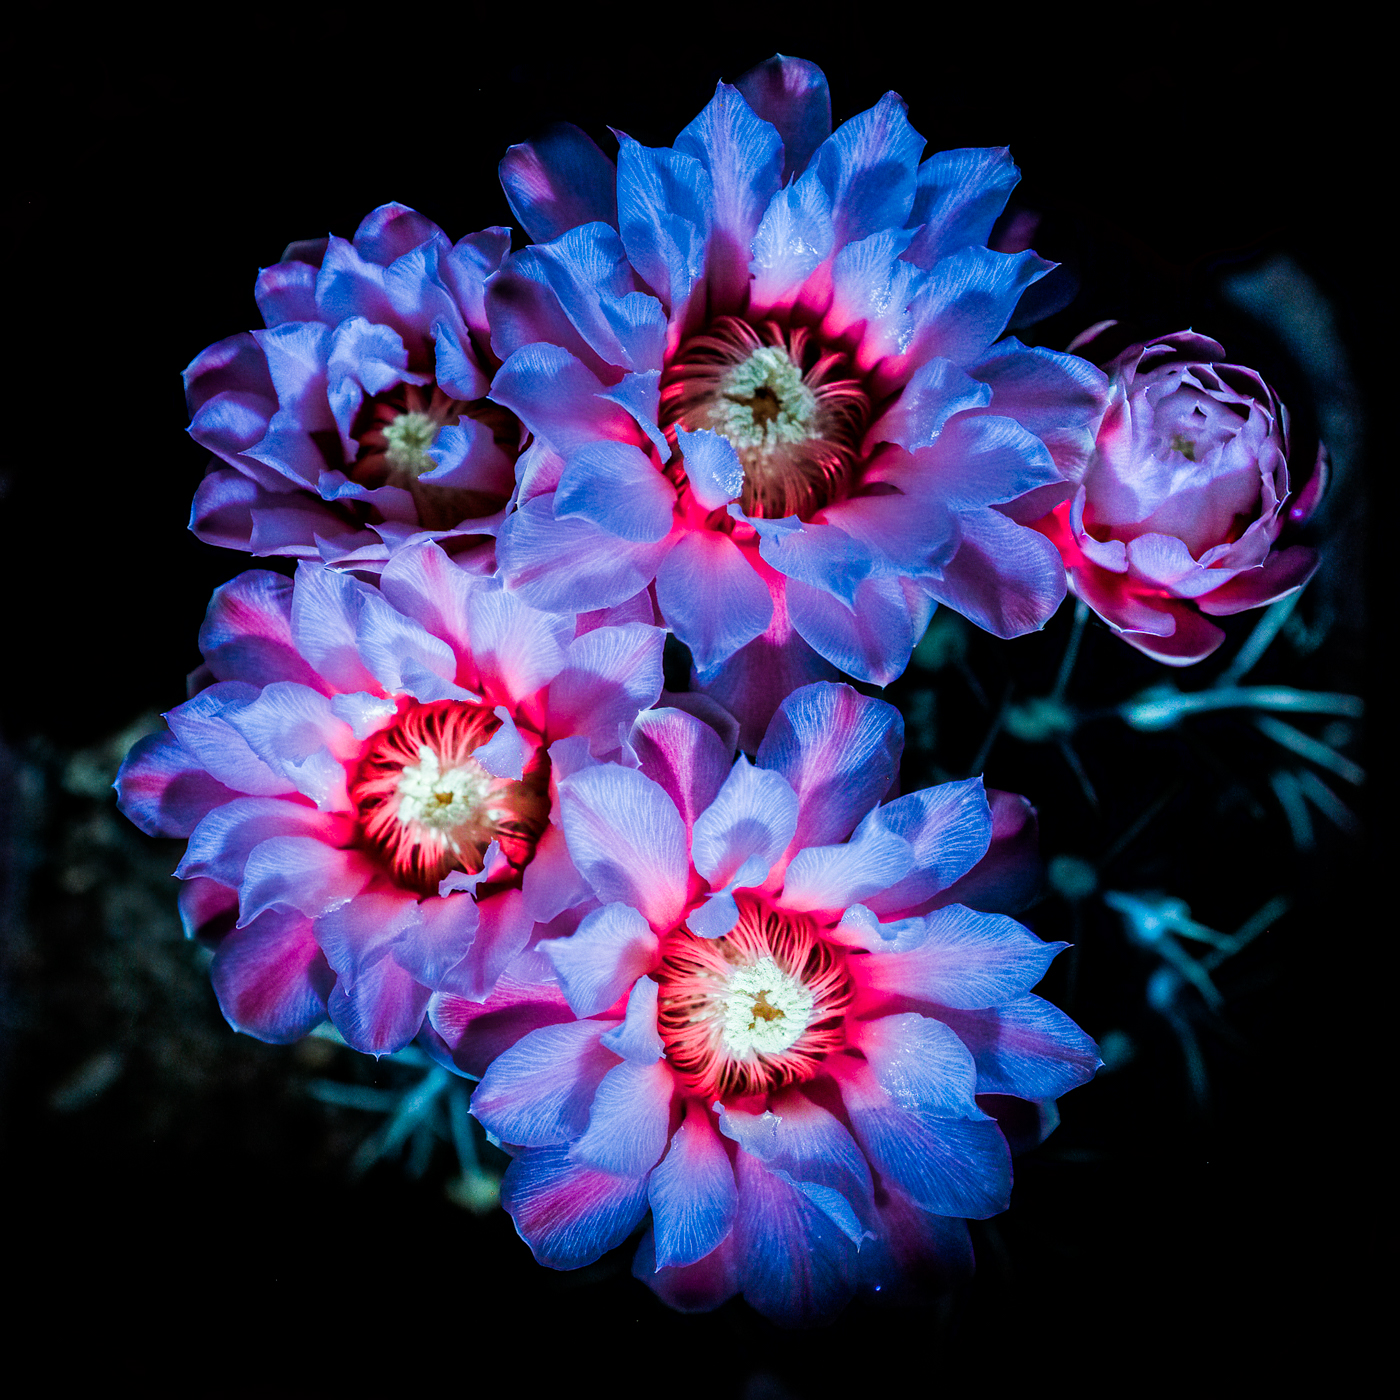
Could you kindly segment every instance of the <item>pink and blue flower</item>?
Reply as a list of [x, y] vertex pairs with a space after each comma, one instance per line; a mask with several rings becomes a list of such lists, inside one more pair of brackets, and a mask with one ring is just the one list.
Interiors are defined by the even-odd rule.
[[233, 336], [204, 350], [184, 372], [192, 436], [216, 456], [195, 497], [190, 526], [203, 541], [258, 554], [316, 558], [370, 572], [381, 568], [391, 549], [420, 537], [437, 538], [457, 557], [472, 557], [482, 572], [494, 567], [493, 537], [512, 492], [522, 428], [509, 412], [485, 398], [495, 366], [484, 306], [484, 286], [509, 250], [509, 231], [493, 227], [452, 244], [435, 224], [404, 206], [389, 203], [367, 216], [350, 242], [334, 237], [289, 245], [281, 262], [260, 272], [255, 292], [267, 329]]
[[635, 717], [660, 695], [662, 631], [646, 622], [544, 614], [454, 564], [439, 545], [427, 540], [398, 550], [375, 588], [321, 564], [299, 564], [295, 582], [268, 571], [248, 571], [216, 591], [199, 639], [206, 664], [191, 678], [196, 694], [167, 715], [169, 729], [135, 745], [118, 778], [122, 811], [148, 834], [188, 838], [180, 903], [187, 930], [215, 946], [212, 976], [221, 1007], [233, 1027], [273, 1043], [296, 1040], [328, 1016], [350, 1045], [376, 1055], [399, 1049], [419, 1033], [431, 992], [445, 990], [480, 1000], [538, 929], [591, 897], [551, 816], [559, 774], [621, 756]]
[[1064, 571], [1052, 546], [1026, 525], [1070, 493], [1065, 474], [1083, 465], [1104, 400], [1105, 376], [1083, 360], [999, 339], [1023, 291], [1050, 268], [1031, 251], [1002, 255], [984, 245], [1018, 173], [1004, 149], [948, 151], [920, 161], [923, 144], [895, 93], [832, 132], [827, 81], [813, 64], [778, 56], [717, 93], [671, 148], [647, 148], [623, 135], [617, 167], [580, 130], [567, 127], [507, 153], [501, 176], [515, 213], [536, 243], [506, 260], [485, 291], [494, 350], [503, 361], [489, 396], [518, 415], [534, 437], [518, 465], [519, 505], [500, 529], [499, 561], [509, 587], [538, 607], [568, 611], [611, 606], [650, 588], [666, 624], [690, 649], [700, 683], [741, 717], [750, 748], [781, 698], [800, 684], [840, 672], [881, 685], [898, 676], [937, 602], [946, 603], [1001, 637], [1040, 627], [1064, 597]]
[[841, 685], [811, 684], [782, 703], [753, 762], [734, 754], [734, 730], [669, 707], [643, 713], [630, 739], [640, 767], [600, 763], [559, 780], [562, 829], [574, 864], [595, 900], [572, 932], [523, 951], [484, 1003], [443, 992], [431, 1004], [433, 1039], [461, 1070], [482, 1074], [472, 1111], [513, 1154], [501, 1198], [539, 1260], [558, 1269], [582, 1266], [623, 1241], [651, 1215], [634, 1269], [667, 1303], [688, 1310], [710, 1309], [737, 1292], [775, 1321], [798, 1324], [830, 1317], [858, 1287], [894, 1289], [922, 1274], [956, 1273], [971, 1258], [965, 1221], [1005, 1210], [1011, 1186], [1010, 1150], [990, 1109], [1009, 1097], [1043, 1103], [1090, 1078], [1099, 1062], [1093, 1042], [1054, 1006], [1030, 993], [1063, 944], [1047, 944], [1000, 910], [1026, 897], [1025, 864], [1015, 858], [1033, 827], [1028, 803], [1003, 794], [991, 805], [979, 779], [950, 783], [882, 803], [896, 779], [903, 729], [896, 710]]

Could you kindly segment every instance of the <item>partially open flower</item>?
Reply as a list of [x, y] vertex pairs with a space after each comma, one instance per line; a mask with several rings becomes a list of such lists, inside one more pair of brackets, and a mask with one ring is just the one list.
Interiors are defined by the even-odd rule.
[[1031, 252], [993, 253], [985, 239], [1019, 174], [1004, 149], [947, 151], [921, 161], [923, 146], [895, 93], [832, 132], [827, 81], [813, 64], [779, 56], [718, 91], [671, 148], [647, 148], [623, 136], [617, 168], [580, 130], [566, 126], [506, 154], [501, 176], [518, 218], [537, 243], [508, 258], [486, 292], [494, 346], [504, 362], [490, 392], [535, 434], [520, 464], [520, 507], [502, 526], [499, 554], [507, 584], [541, 608], [596, 609], [652, 587], [664, 621], [690, 649], [702, 685], [740, 716], [751, 748], [783, 694], [834, 669], [882, 685], [900, 674], [937, 601], [947, 603], [998, 635], [1012, 637], [1042, 625], [1064, 595], [1064, 575], [1052, 548], [1022, 521], [1017, 502], [1064, 486], [1063, 469], [1081, 464], [1102, 406], [1103, 375], [1077, 358], [998, 340], [1023, 291], [1050, 267]]
[[458, 568], [435, 543], [425, 542], [398, 550], [376, 589], [319, 564], [300, 564], [295, 583], [273, 573], [247, 571], [215, 593], [201, 636], [203, 689], [168, 715], [169, 731], [140, 741], [117, 779], [121, 810], [149, 834], [188, 837], [180, 902], [188, 931], [215, 945], [213, 984], [231, 1025], [268, 1041], [293, 1041], [328, 1015], [351, 1045], [376, 1055], [399, 1048], [419, 1032], [431, 991], [445, 988], [479, 1001], [537, 930], [589, 896], [549, 815], [557, 760], [584, 766], [617, 755], [637, 713], [660, 694], [662, 632], [642, 622], [577, 632], [574, 619], [538, 613], [487, 580]]
[[495, 366], [483, 302], [485, 282], [509, 250], [509, 231], [493, 228], [452, 243], [430, 220], [392, 203], [370, 213], [350, 242], [335, 237], [290, 245], [281, 262], [260, 272], [256, 296], [268, 329], [229, 337], [203, 351], [184, 372], [193, 438], [217, 455], [195, 498], [190, 528], [208, 542], [264, 555], [306, 556], [371, 572], [381, 567], [390, 549], [421, 535], [442, 540], [454, 555], [481, 553], [483, 569], [493, 568], [492, 539], [510, 495], [522, 429], [510, 413], [485, 398]]
[[542, 942], [480, 1007], [448, 994], [434, 998], [431, 1022], [460, 1067], [478, 1073], [483, 1052], [495, 1053], [473, 1098], [473, 1111], [514, 1153], [501, 1198], [539, 1260], [557, 1268], [579, 1267], [620, 1242], [652, 1212], [634, 1270], [670, 1304], [690, 1311], [714, 1307], [737, 1291], [773, 1319], [796, 1324], [830, 1316], [858, 1285], [891, 1290], [919, 1274], [956, 1273], [970, 1258], [965, 1222], [1004, 1210], [1011, 1186], [1009, 1148], [988, 1109], [1012, 1098], [1050, 1100], [1091, 1076], [1098, 1062], [1093, 1042], [1051, 1004], [1029, 994], [1062, 944], [1046, 944], [1008, 916], [971, 909], [1023, 893], [986, 859], [996, 837], [1004, 855], [1029, 814], [1023, 800], [1006, 798], [1002, 831], [977, 778], [917, 792], [880, 806], [896, 774], [902, 735], [898, 712], [843, 686], [815, 684], [783, 702], [752, 765], [695, 716], [666, 708], [641, 715], [632, 739], [641, 770], [606, 763], [573, 773], [559, 783], [563, 829], [576, 866], [599, 902], [570, 936]]
[[1061, 551], [1074, 592], [1133, 646], [1168, 665], [1188, 665], [1206, 657], [1224, 640], [1224, 632], [1206, 619], [1264, 605], [1302, 587], [1317, 566], [1316, 552], [1302, 545], [1273, 549], [1286, 520], [1306, 519], [1320, 496], [1325, 480], [1323, 454], [1300, 496], [1290, 502], [1288, 411], [1254, 370], [1227, 363], [1221, 345], [1187, 330], [1131, 347], [1110, 364], [1111, 399], [1074, 496], [1037, 524]]

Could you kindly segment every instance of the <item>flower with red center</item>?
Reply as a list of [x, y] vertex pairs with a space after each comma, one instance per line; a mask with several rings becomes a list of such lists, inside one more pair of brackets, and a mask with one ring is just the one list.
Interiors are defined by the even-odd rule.
[[1104, 375], [1078, 358], [998, 340], [1023, 291], [1049, 268], [1030, 251], [1001, 255], [984, 244], [1018, 172], [1004, 150], [953, 150], [919, 161], [923, 145], [894, 93], [832, 133], [826, 80], [811, 63], [776, 57], [717, 94], [670, 148], [648, 149], [623, 136], [617, 169], [580, 130], [566, 127], [508, 153], [501, 174], [515, 213], [536, 242], [506, 260], [486, 291], [494, 348], [503, 361], [489, 396], [516, 413], [534, 437], [518, 465], [519, 507], [502, 525], [498, 552], [506, 584], [538, 607], [571, 610], [610, 606], [649, 588], [667, 625], [690, 649], [700, 684], [741, 718], [750, 749], [779, 700], [799, 684], [840, 671], [880, 685], [900, 674], [936, 603], [943, 601], [1002, 637], [1040, 627], [1064, 595], [1064, 572], [1049, 542], [1024, 526], [1069, 492], [1063, 472], [1083, 465], [1103, 403]]
[[190, 528], [208, 542], [264, 555], [293, 555], [377, 572], [391, 549], [420, 536], [438, 538], [457, 556], [475, 555], [481, 569], [494, 567], [492, 538], [511, 494], [522, 429], [511, 413], [485, 398], [497, 362], [491, 354], [483, 288], [509, 249], [509, 231], [492, 228], [452, 244], [431, 220], [394, 203], [369, 214], [350, 242], [336, 238], [290, 244], [281, 262], [260, 272], [255, 293], [268, 329], [229, 337], [202, 352], [184, 372], [193, 437], [216, 455], [195, 499]]
[[295, 1040], [328, 1015], [350, 1045], [376, 1055], [399, 1048], [419, 1033], [431, 992], [444, 989], [478, 1002], [537, 931], [590, 897], [551, 818], [551, 793], [558, 774], [617, 757], [635, 716], [660, 693], [661, 630], [646, 623], [543, 615], [454, 564], [435, 542], [398, 550], [375, 588], [318, 564], [300, 564], [295, 583], [269, 572], [247, 572], [215, 593], [200, 639], [206, 664], [191, 680], [197, 693], [167, 716], [169, 731], [140, 741], [117, 780], [122, 810], [149, 834], [189, 837], [180, 902], [188, 930], [215, 945], [212, 975], [221, 1006], [233, 1027], [273, 1042]]
[[1306, 520], [1325, 489], [1325, 454], [1320, 450], [1312, 474], [1290, 504], [1288, 411], [1256, 371], [1226, 362], [1224, 349], [1214, 341], [1188, 330], [1130, 347], [1109, 364], [1111, 395], [1091, 456], [1078, 472], [1076, 493], [1036, 525], [1060, 550], [1073, 590], [1127, 642], [1158, 661], [1177, 666], [1200, 662], [1220, 645], [1226, 634], [1208, 619], [1262, 606], [1301, 588], [1318, 566], [1316, 551], [1298, 544], [1274, 548], [1286, 522]]
[[1057, 951], [998, 910], [1026, 896], [1025, 846], [1034, 836], [1028, 803], [1001, 793], [990, 806], [979, 779], [949, 783], [881, 804], [896, 775], [902, 734], [898, 712], [843, 686], [816, 684], [798, 690], [779, 707], [752, 764], [699, 717], [664, 707], [640, 715], [630, 741], [641, 767], [604, 764], [573, 772], [559, 783], [562, 828], [575, 865], [598, 902], [567, 937], [547, 939], [520, 957], [484, 1004], [441, 993], [429, 1009], [438, 1052], [481, 1079], [472, 1111], [514, 1153], [501, 1198], [539, 1260], [556, 1268], [579, 1267], [622, 1241], [651, 1213], [634, 1270], [667, 1301], [686, 1310], [710, 1308], [737, 1292], [779, 1322], [808, 1322], [831, 1315], [858, 1285], [884, 1289], [962, 1267], [970, 1257], [965, 1222], [1004, 1210], [1010, 1189], [1010, 1152], [994, 1117], [1011, 1097], [1043, 1103], [1090, 1077], [1098, 1062], [1094, 1044], [1055, 1007], [1029, 993]]

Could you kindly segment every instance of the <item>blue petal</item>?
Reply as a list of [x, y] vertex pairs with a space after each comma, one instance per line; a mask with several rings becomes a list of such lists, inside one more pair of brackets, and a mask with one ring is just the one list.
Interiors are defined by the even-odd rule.
[[509, 147], [499, 166], [500, 180], [513, 213], [533, 243], [546, 243], [571, 228], [597, 220], [616, 226], [616, 171], [613, 163], [587, 134], [572, 123], [555, 123], [535, 141]]

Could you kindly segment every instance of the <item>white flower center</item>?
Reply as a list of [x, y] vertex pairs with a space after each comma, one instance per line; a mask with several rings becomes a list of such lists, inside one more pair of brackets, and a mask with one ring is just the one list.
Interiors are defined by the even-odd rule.
[[781, 346], [762, 346], [724, 375], [709, 414], [713, 428], [731, 441], [743, 459], [749, 454], [762, 455], [782, 445], [804, 442], [811, 436], [818, 405], [816, 396], [804, 381], [802, 372]]
[[723, 1006], [724, 1023], [723, 1040], [726, 1049], [735, 1056], [744, 1056], [754, 1052], [775, 1053], [785, 1050], [799, 1038], [810, 1022], [815, 1002], [813, 994], [803, 982], [782, 970], [773, 958], [765, 957], [752, 964], [738, 968], [729, 979]]
[[426, 452], [432, 446], [440, 426], [428, 413], [409, 411], [400, 414], [383, 428], [386, 458], [392, 466], [417, 476], [434, 469], [438, 465]]
[[425, 744], [419, 747], [420, 763], [403, 767], [397, 787], [397, 816], [401, 823], [415, 822], [430, 828], [446, 831], [463, 824], [479, 807], [490, 791], [492, 779], [485, 769], [473, 759], [467, 759], [463, 765], [443, 771], [439, 756]]

